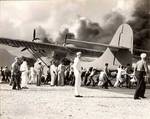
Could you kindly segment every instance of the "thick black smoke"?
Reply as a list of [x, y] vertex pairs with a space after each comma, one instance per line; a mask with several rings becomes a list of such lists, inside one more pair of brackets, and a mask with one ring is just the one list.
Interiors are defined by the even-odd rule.
[[83, 17], [79, 18], [74, 24], [73, 27], [70, 28], [72, 29], [74, 34], [75, 34], [75, 38], [78, 40], [87, 41], [94, 41], [97, 36], [101, 33], [102, 29], [98, 23], [90, 21], [89, 19]]
[[63, 44], [65, 41], [66, 36], [69, 32], [69, 29], [67, 28], [64, 28], [60, 29], [56, 36], [55, 40], [54, 40], [56, 44]]
[[134, 48], [144, 49], [146, 50], [150, 50], [150, 1], [148, 0], [138, 0], [138, 1], [135, 6], [135, 12], [133, 14], [134, 19], [130, 21], [127, 22], [131, 25], [131, 26], [133, 30], [134, 34]]
[[[84, 41], [93, 42], [104, 43], [109, 44], [114, 34], [119, 26], [123, 23], [124, 23], [124, 18], [119, 12], [115, 11], [108, 14], [104, 17], [105, 24], [100, 25], [99, 23], [95, 22], [92, 21], [86, 18], [82, 17], [77, 20], [69, 30], [71, 32], [75, 35], [75, 39], [77, 40]], [[87, 45], [81, 44], [81, 46], [78, 45], [79, 47], [84, 47], [98, 49], [101, 48], [96, 46], [91, 45]]]
[[105, 23], [102, 27], [103, 31], [97, 40], [97, 42], [101, 42], [104, 43], [109, 44], [112, 39], [113, 36], [120, 25], [123, 24], [125, 19], [123, 15], [122, 15], [118, 12], [116, 11], [114, 11], [110, 13], [106, 15], [105, 15], [104, 19]]
[[40, 26], [39, 25], [36, 29], [36, 38], [37, 38], [41, 39], [37, 42], [51, 43], [52, 41], [52, 39], [46, 31], [45, 29]]
[[[68, 39], [72, 38], [71, 39], [79, 40], [80, 41], [84, 41], [95, 42], [97, 38], [101, 34], [102, 30], [102, 29], [99, 25], [98, 23], [90, 21], [89, 19], [81, 17], [82, 18], [79, 18], [76, 20], [75, 21], [71, 26], [67, 28], [63, 28], [58, 31], [60, 32], [58, 32], [56, 37], [54, 41], [58, 44], [63, 44], [66, 38]], [[91, 47], [85, 44], [72, 44], [73, 46], [82, 47], [87, 47], [85, 48]], [[71, 34], [70, 35], [70, 36], [67, 35]]]
[[[111, 40], [118, 27], [123, 23], [125, 18], [119, 12], [115, 11], [114, 11], [110, 13], [106, 15], [105, 15], [104, 19], [105, 23], [101, 25], [98, 22], [94, 22], [87, 18], [83, 17], [81, 17], [74, 21], [74, 23], [69, 27], [64, 27], [60, 28], [60, 29], [53, 39], [54, 43], [63, 45], [62, 44], [65, 42], [66, 36], [68, 34], [73, 34], [74, 36], [74, 38], [73, 39], [81, 41], [96, 42], [100, 43], [104, 43], [109, 44], [109, 43]], [[42, 42], [48, 42], [48, 41], [52, 42], [51, 38], [48, 38], [48, 36], [45, 30], [40, 26], [37, 29], [38, 34], [37, 32], [39, 38], [40, 38]], [[96, 48], [98, 47], [90, 45], [84, 44], [71, 44], [74, 46], [81, 47], [92, 48]]]
[[[70, 27], [69, 31], [73, 33], [75, 35], [75, 39], [81, 41], [96, 42], [96, 40], [102, 32], [102, 29], [99, 24], [88, 19], [83, 17], [82, 17], [78, 19], [77, 19], [74, 24]], [[90, 45], [91, 46], [83, 44], [78, 44], [79, 47], [85, 47], [92, 48], [92, 46]]]

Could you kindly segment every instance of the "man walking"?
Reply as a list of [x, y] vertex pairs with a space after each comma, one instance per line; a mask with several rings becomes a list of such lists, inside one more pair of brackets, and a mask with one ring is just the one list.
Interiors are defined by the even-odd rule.
[[21, 77], [20, 69], [19, 58], [17, 57], [16, 56], [15, 61], [12, 65], [12, 71], [11, 69], [12, 76], [12, 80], [11, 78], [12, 82], [12, 89], [16, 89], [16, 86], [18, 90], [21, 89], [20, 82], [21, 82], [20, 75]]
[[81, 60], [81, 55], [82, 53], [81, 52], [77, 52], [76, 54], [77, 56], [74, 60], [73, 68], [74, 68], [75, 82], [75, 97], [81, 97], [83, 96], [80, 96], [79, 89], [80, 91], [81, 81], [81, 63], [80, 58]]
[[134, 69], [134, 74], [136, 75], [137, 79], [137, 83], [136, 90], [134, 95], [134, 99], [141, 99], [139, 97], [143, 98], [147, 98], [144, 96], [145, 92], [146, 85], [144, 80], [144, 76], [148, 76], [148, 68], [147, 64], [145, 60], [146, 59], [146, 55], [147, 54], [143, 53], [141, 55], [141, 60], [139, 60], [136, 64], [135, 68]]
[[[111, 75], [110, 71], [108, 67], [108, 63], [105, 63], [104, 71], [106, 74], [107, 78], [107, 82], [112, 88], [113, 86], [109, 78]], [[108, 87], [107, 86], [107, 88], [108, 88]]]

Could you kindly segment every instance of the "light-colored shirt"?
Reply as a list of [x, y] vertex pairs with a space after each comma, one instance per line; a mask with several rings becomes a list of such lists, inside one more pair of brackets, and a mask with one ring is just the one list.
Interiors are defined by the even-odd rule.
[[61, 64], [58, 66], [58, 72], [60, 73], [64, 73], [65, 71], [65, 66]]
[[55, 74], [53, 73], [57, 74], [57, 67], [55, 65], [51, 65], [50, 70], [51, 75]]
[[73, 66], [75, 70], [81, 71], [81, 62], [79, 58], [77, 56], [74, 60], [74, 62]]
[[37, 73], [38, 74], [42, 74], [43, 72], [43, 66], [39, 64], [38, 63], [35, 67], [35, 69]]
[[23, 72], [28, 71], [28, 69], [27, 62], [25, 61], [21, 64], [20, 69], [20, 71]]
[[35, 75], [36, 73], [35, 69], [32, 67], [30, 69], [30, 73], [31, 75]]
[[121, 75], [126, 74], [126, 71], [124, 69], [120, 68], [116, 69], [118, 70], [117, 77], [117, 79], [120, 79], [121, 77]]

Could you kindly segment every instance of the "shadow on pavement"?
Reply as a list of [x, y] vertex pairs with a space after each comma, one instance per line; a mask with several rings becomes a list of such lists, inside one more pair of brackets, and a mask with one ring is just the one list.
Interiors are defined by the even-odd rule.
[[123, 97], [117, 96], [119, 97], [113, 96], [83, 96], [83, 98], [118, 98], [129, 99], [133, 99], [133, 97]]
[[[130, 95], [134, 95], [135, 91], [135, 88], [129, 89], [131, 88], [121, 87], [123, 88], [116, 87], [118, 88], [109, 87], [109, 89], [105, 89], [98, 86], [92, 87], [93, 86], [89, 86], [87, 87], [83, 87], [85, 88], [92, 89], [101, 90], [105, 91], [118, 93], [123, 94]], [[145, 96], [147, 97], [148, 95], [150, 98], [150, 87], [146, 87], [146, 92]]]

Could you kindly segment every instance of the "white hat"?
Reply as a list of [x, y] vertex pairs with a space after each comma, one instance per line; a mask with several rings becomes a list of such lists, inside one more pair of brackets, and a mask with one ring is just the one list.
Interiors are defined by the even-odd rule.
[[141, 55], [141, 58], [146, 58], [146, 53], [141, 53], [140, 57]]
[[81, 52], [77, 52], [76, 55], [78, 56], [82, 54]]

